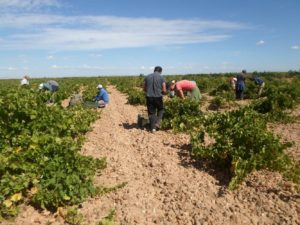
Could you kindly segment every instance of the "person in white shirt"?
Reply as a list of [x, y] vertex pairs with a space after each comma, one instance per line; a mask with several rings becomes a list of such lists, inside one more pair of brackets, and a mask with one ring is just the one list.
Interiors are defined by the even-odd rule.
[[236, 88], [237, 78], [236, 77], [232, 77], [230, 80], [230, 85], [233, 91], [234, 90], [235, 92]]
[[25, 75], [21, 81], [21, 86], [25, 85], [29, 85], [29, 78], [30, 80], [29, 76], [26, 75], [26, 77]]

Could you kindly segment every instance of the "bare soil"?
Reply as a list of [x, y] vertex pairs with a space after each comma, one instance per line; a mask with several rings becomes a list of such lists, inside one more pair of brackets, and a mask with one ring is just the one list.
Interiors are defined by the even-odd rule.
[[[116, 213], [115, 218], [117, 224], [126, 225], [150, 225], [154, 224], [169, 225], [232, 224], [300, 224], [300, 196], [297, 192], [293, 183], [286, 181], [277, 173], [265, 171], [255, 172], [249, 176], [236, 191], [228, 191], [227, 186], [230, 179], [226, 173], [207, 162], [193, 159], [190, 155], [189, 136], [184, 134], [175, 134], [170, 131], [158, 131], [154, 134], [137, 128], [137, 115], [145, 110], [144, 107], [137, 107], [126, 104], [126, 96], [117, 91], [114, 87], [108, 86], [111, 101], [107, 108], [102, 110], [101, 118], [94, 123], [93, 130], [86, 135], [86, 141], [82, 149], [82, 154], [101, 158], [106, 156], [108, 167], [95, 177], [95, 185], [115, 186], [127, 181], [127, 186], [115, 191], [96, 198], [91, 198], [83, 203], [80, 212], [84, 215], [86, 224], [95, 225], [114, 208]], [[53, 224], [63, 224], [63, 220], [58, 216], [54, 216], [46, 212], [39, 212], [29, 206], [23, 206], [20, 214], [14, 222], [0, 223], [24, 225], [35, 224], [46, 224], [47, 220]]]

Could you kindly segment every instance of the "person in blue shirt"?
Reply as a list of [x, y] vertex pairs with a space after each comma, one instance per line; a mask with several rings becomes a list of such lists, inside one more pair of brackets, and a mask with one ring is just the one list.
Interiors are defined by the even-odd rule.
[[100, 83], [97, 87], [98, 91], [99, 90], [97, 95], [94, 99], [98, 102], [98, 106], [99, 108], [103, 108], [107, 106], [109, 102], [109, 96], [107, 92]]
[[236, 84], [236, 89], [235, 87], [236, 95], [236, 99], [241, 100], [243, 100], [244, 96], [245, 84], [245, 80], [246, 70], [242, 70], [242, 73], [238, 74], [236, 78], [237, 79]]
[[59, 90], [59, 86], [58, 82], [57, 82], [53, 80], [50, 80], [45, 83], [41, 83], [39, 86], [39, 89], [42, 90], [46, 90], [51, 92], [55, 92]]
[[255, 84], [259, 86], [258, 95], [259, 96], [260, 96], [265, 86], [265, 82], [260, 78], [256, 77], [253, 77], [252, 80], [253, 80]]

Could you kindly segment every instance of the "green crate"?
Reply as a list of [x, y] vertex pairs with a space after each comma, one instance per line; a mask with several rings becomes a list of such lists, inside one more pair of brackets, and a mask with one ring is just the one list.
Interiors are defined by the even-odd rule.
[[138, 126], [139, 128], [143, 128], [147, 127], [150, 123], [148, 115], [138, 114], [137, 121]]

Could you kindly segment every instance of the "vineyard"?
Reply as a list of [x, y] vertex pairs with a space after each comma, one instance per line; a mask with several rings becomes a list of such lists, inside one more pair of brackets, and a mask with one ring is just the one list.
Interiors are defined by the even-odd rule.
[[[300, 96], [300, 73], [255, 73], [266, 81], [266, 86], [261, 96], [257, 96], [258, 88], [249, 78], [254, 74], [249, 74], [246, 80], [245, 100], [236, 102], [234, 92], [230, 89], [229, 78], [234, 74], [187, 75], [165, 76], [166, 81], [185, 79], [196, 81], [203, 97], [200, 104], [188, 99], [170, 98], [165, 95], [165, 110], [162, 128], [155, 134], [151, 134], [145, 129], [138, 129], [136, 122], [137, 115], [145, 112], [145, 97], [142, 90], [144, 77], [59, 78], [60, 90], [54, 94], [38, 91], [38, 85], [46, 79], [31, 79], [29, 87], [20, 87], [19, 80], [2, 80], [0, 84], [0, 224], [176, 224], [202, 224], [206, 221], [212, 224], [299, 224], [300, 160], [299, 110]], [[106, 109], [92, 109], [79, 105], [66, 108], [65, 103], [74, 94], [81, 93], [85, 101], [90, 101], [96, 94], [98, 83], [104, 84], [110, 94], [111, 102]]]

